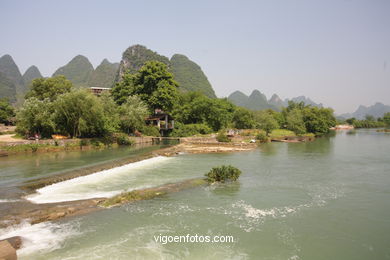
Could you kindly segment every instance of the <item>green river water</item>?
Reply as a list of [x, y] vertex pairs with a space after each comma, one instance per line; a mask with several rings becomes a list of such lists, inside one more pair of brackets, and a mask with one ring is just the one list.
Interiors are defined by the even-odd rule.
[[[46, 187], [28, 198], [36, 203], [41, 203], [86, 198], [157, 185], [201, 176], [213, 166], [231, 164], [241, 169], [243, 173], [237, 183], [199, 187], [171, 194], [150, 200], [130, 204], [56, 222], [50, 222], [31, 225], [27, 222], [15, 227], [0, 230], [0, 238], [19, 234], [27, 238], [23, 248], [18, 251], [20, 259], [289, 259], [340, 259], [344, 260], [373, 259], [390, 259], [390, 135], [370, 130], [359, 130], [352, 134], [341, 132], [334, 137], [320, 138], [310, 143], [272, 143], [260, 145], [258, 149], [248, 152], [217, 154], [180, 155], [168, 158], [160, 157]], [[41, 157], [38, 166], [33, 166], [34, 156], [0, 158], [0, 188], [14, 185], [34, 176], [60, 172], [66, 169], [66, 161], [74, 168], [113, 159], [113, 152], [126, 157], [127, 150], [107, 152], [91, 152], [75, 156], [64, 154], [62, 160], [55, 162], [51, 156]], [[225, 235], [234, 237], [234, 243], [161, 243], [155, 241], [155, 236], [188, 235], [210, 236]]]

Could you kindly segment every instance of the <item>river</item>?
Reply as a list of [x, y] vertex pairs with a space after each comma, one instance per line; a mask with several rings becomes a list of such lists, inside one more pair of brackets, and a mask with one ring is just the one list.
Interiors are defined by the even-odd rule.
[[[320, 138], [313, 142], [303, 143], [272, 143], [260, 145], [258, 149], [248, 152], [213, 154], [180, 155], [173, 157], [158, 157], [105, 172], [96, 173], [93, 177], [82, 177], [42, 188], [27, 198], [36, 203], [56, 202], [69, 198], [78, 199], [152, 186], [202, 176], [214, 165], [231, 164], [242, 170], [243, 174], [236, 183], [199, 187], [147, 200], [55, 222], [49, 222], [31, 225], [27, 221], [18, 226], [0, 230], [0, 237], [19, 235], [25, 236], [24, 248], [18, 251], [19, 259], [289, 259], [293, 260], [302, 259], [390, 259], [390, 135], [362, 129], [350, 134], [341, 132], [332, 137]], [[32, 156], [1, 158], [1, 178], [0, 187], [18, 183], [37, 175], [45, 175], [64, 170], [69, 167], [75, 168], [83, 166], [82, 162], [95, 163], [113, 159], [114, 155], [108, 152], [78, 154], [76, 160], [69, 154], [63, 154], [63, 161], [70, 165], [53, 162], [53, 155], [40, 157], [37, 171], [36, 159]], [[155, 236], [187, 236], [231, 236], [235, 241], [224, 243], [162, 243], [155, 240]], [[7, 160], [13, 160], [12, 166], [3, 162]], [[114, 152], [126, 156], [123, 152]]]

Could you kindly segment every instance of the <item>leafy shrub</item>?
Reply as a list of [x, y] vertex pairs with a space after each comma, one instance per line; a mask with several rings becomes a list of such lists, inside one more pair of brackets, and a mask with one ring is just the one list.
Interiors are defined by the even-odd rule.
[[84, 146], [88, 146], [90, 143], [88, 139], [81, 139], [79, 143], [80, 147]]
[[134, 143], [134, 141], [130, 139], [128, 135], [124, 134], [120, 134], [116, 136], [116, 141], [118, 145], [133, 145]]
[[238, 169], [230, 165], [227, 166], [225, 165], [222, 166], [214, 167], [206, 174], [205, 175], [207, 178], [208, 183], [220, 182], [231, 181], [236, 181], [239, 177], [241, 175], [241, 171]]
[[261, 132], [260, 130], [256, 136], [256, 139], [261, 142], [268, 142], [269, 140], [269, 139], [265, 131], [263, 130], [261, 130]]
[[144, 126], [142, 130], [143, 131], [141, 131], [144, 136], [160, 136], [160, 133], [158, 127], [154, 126]]
[[274, 138], [288, 136], [296, 136], [296, 135], [293, 131], [284, 129], [277, 129], [273, 130], [270, 134], [270, 137]]
[[208, 126], [205, 124], [184, 124], [176, 123], [175, 125], [175, 129], [172, 131], [171, 136], [178, 137], [184, 137], [196, 135], [201, 134], [208, 134], [212, 132], [212, 129]]
[[114, 143], [115, 143], [116, 140], [114, 136], [110, 134], [109, 134], [107, 135], [106, 135], [101, 138], [101, 142], [105, 145], [108, 146]]
[[216, 138], [218, 142], [229, 142], [231, 141], [228, 137], [225, 131], [220, 131], [217, 136]]
[[97, 148], [101, 148], [105, 146], [104, 143], [97, 139], [92, 139], [90, 142], [93, 147]]

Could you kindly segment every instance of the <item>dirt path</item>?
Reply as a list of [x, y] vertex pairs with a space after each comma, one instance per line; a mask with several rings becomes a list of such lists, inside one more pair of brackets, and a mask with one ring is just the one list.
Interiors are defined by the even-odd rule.
[[26, 140], [20, 139], [19, 139], [12, 137], [16, 134], [3, 134], [5, 135], [0, 135], [0, 142], [23, 142]]

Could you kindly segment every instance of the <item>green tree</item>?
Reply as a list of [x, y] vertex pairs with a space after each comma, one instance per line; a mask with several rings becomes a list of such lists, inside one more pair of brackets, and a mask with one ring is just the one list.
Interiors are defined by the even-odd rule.
[[128, 97], [134, 95], [134, 88], [135, 88], [134, 84], [134, 80], [135, 74], [125, 73], [121, 81], [117, 83], [115, 87], [111, 89], [111, 94], [115, 102], [119, 105], [123, 104], [127, 101]]
[[73, 86], [72, 82], [66, 79], [63, 75], [53, 77], [49, 78], [40, 78], [32, 80], [31, 90], [27, 93], [25, 97], [26, 99], [34, 97], [40, 100], [43, 100], [47, 98], [51, 101], [54, 101], [59, 95], [70, 92]]
[[274, 116], [266, 110], [261, 110], [263, 111], [256, 111], [255, 114], [256, 128], [264, 130], [267, 134], [271, 132], [274, 129], [278, 129], [280, 126]]
[[55, 129], [55, 123], [53, 119], [53, 105], [48, 98], [40, 100], [35, 97], [31, 97], [25, 101], [23, 105], [17, 114], [17, 127], [16, 131], [23, 135], [29, 135], [38, 134], [45, 138], [50, 137], [53, 133]]
[[206, 124], [215, 131], [228, 127], [232, 122], [233, 114], [236, 108], [235, 106], [226, 99], [215, 99], [209, 98], [202, 94], [198, 92], [190, 92], [182, 95], [180, 100], [176, 108], [173, 112], [174, 117], [180, 122], [186, 124]]
[[383, 118], [383, 122], [388, 126], [390, 126], [390, 112], [388, 112], [384, 114]]
[[303, 112], [303, 120], [304, 120], [307, 132], [316, 134], [317, 135], [322, 135], [328, 133], [329, 133], [331, 127], [335, 126], [336, 124], [336, 120], [333, 114], [333, 110], [330, 108], [322, 108], [307, 106], [302, 110]]
[[11, 118], [15, 116], [15, 112], [14, 109], [6, 98], [1, 98], [0, 101], [0, 123], [8, 124], [11, 120]]
[[137, 96], [130, 96], [125, 103], [122, 104], [119, 109], [120, 111], [120, 125], [123, 132], [128, 133], [133, 133], [137, 130], [142, 131], [145, 125], [145, 118], [148, 114], [148, 108], [146, 104]]
[[286, 120], [286, 127], [287, 129], [292, 131], [299, 135], [299, 134], [303, 134], [306, 133], [306, 128], [305, 123], [303, 120], [303, 116], [302, 111], [297, 108], [294, 108], [287, 113]]
[[253, 112], [252, 112], [249, 110], [238, 106], [233, 115], [233, 123], [235, 128], [242, 129], [250, 129], [254, 128], [255, 124], [255, 122]]
[[59, 131], [65, 134], [68, 134], [72, 137], [94, 137], [103, 136], [109, 134], [110, 128], [106, 126], [109, 119], [105, 114], [102, 105], [97, 97], [85, 90], [77, 90], [59, 96], [54, 103], [55, 109], [55, 119]]
[[126, 73], [121, 81], [113, 88], [112, 93], [115, 100], [119, 105], [125, 102], [129, 96], [136, 95], [140, 97], [148, 105], [151, 110], [158, 108], [162, 109], [168, 112], [171, 111], [178, 100], [178, 92], [177, 90], [178, 84], [174, 81], [173, 76], [168, 70], [167, 65], [161, 62], [155, 61], [150, 61], [145, 63], [137, 73], [133, 75]]
[[120, 128], [120, 111], [118, 106], [113, 99], [110, 94], [111, 93], [104, 91], [98, 99], [102, 106], [103, 110], [104, 118], [103, 116], [105, 126], [104, 127], [105, 131], [109, 133], [117, 132]]

